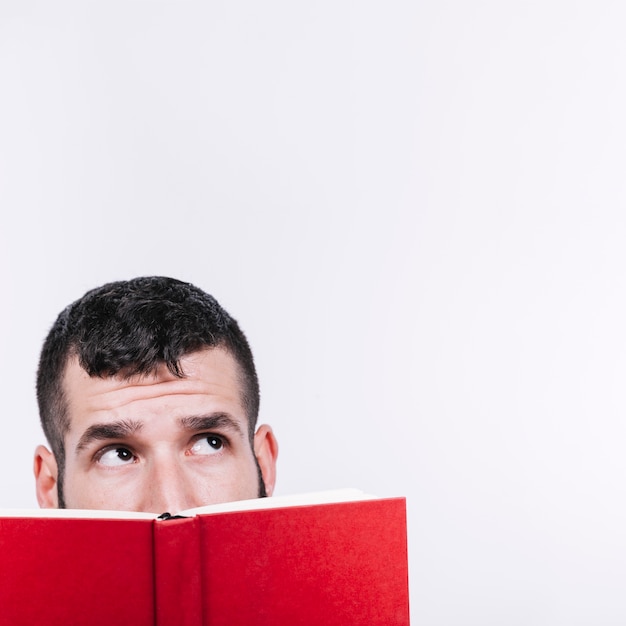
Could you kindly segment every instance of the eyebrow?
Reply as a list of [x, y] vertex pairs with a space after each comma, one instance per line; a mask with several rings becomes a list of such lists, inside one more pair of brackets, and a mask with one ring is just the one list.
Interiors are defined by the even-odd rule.
[[220, 428], [234, 431], [240, 435], [244, 434], [238, 422], [232, 417], [225, 413], [215, 413], [208, 415], [181, 417], [178, 421], [182, 428], [192, 431], [198, 431], [220, 429]]
[[76, 447], [76, 452], [79, 452], [88, 446], [91, 442], [96, 441], [118, 439], [123, 439], [139, 431], [143, 426], [142, 422], [134, 420], [120, 420], [114, 422], [91, 425], [82, 435]]

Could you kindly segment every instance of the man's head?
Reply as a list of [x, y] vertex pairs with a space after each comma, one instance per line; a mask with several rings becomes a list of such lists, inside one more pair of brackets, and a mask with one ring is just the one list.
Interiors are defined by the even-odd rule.
[[144, 277], [104, 285], [85, 294], [60, 314], [43, 345], [37, 377], [37, 392], [41, 422], [53, 453], [39, 446], [34, 461], [40, 505], [79, 508], [155, 508], [189, 508], [213, 502], [264, 495], [273, 489], [277, 447], [270, 428], [264, 425], [255, 433], [259, 404], [258, 382], [250, 347], [236, 321], [212, 297], [191, 284], [164, 277]]

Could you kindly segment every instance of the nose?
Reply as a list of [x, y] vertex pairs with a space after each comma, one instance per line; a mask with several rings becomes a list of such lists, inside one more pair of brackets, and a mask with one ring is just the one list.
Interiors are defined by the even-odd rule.
[[187, 475], [180, 461], [174, 458], [165, 458], [161, 457], [153, 460], [147, 469], [145, 476], [142, 511], [160, 514], [167, 512], [171, 514], [175, 514], [187, 509], [199, 506], [195, 499], [193, 483]]

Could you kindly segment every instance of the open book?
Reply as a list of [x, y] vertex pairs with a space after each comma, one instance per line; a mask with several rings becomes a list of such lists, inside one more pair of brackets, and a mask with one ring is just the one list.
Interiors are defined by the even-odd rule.
[[161, 516], [147, 513], [70, 510], [0, 510], [0, 625], [44, 624], [104, 626], [112, 623], [153, 626], [284, 625], [388, 626], [409, 624], [405, 498], [378, 498], [350, 489], [217, 504]]

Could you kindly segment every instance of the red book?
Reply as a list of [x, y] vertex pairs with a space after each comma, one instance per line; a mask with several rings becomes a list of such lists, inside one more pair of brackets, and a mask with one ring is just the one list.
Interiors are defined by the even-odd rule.
[[162, 520], [153, 515], [87, 511], [36, 511], [29, 515], [17, 512], [0, 518], [0, 625], [30, 625], [34, 624], [108, 626], [115, 624], [174, 626], [305, 626], [403, 626], [409, 624], [406, 524], [405, 498], [376, 499], [346, 489], [308, 497], [280, 497], [205, 507], [182, 513], [185, 517]]

